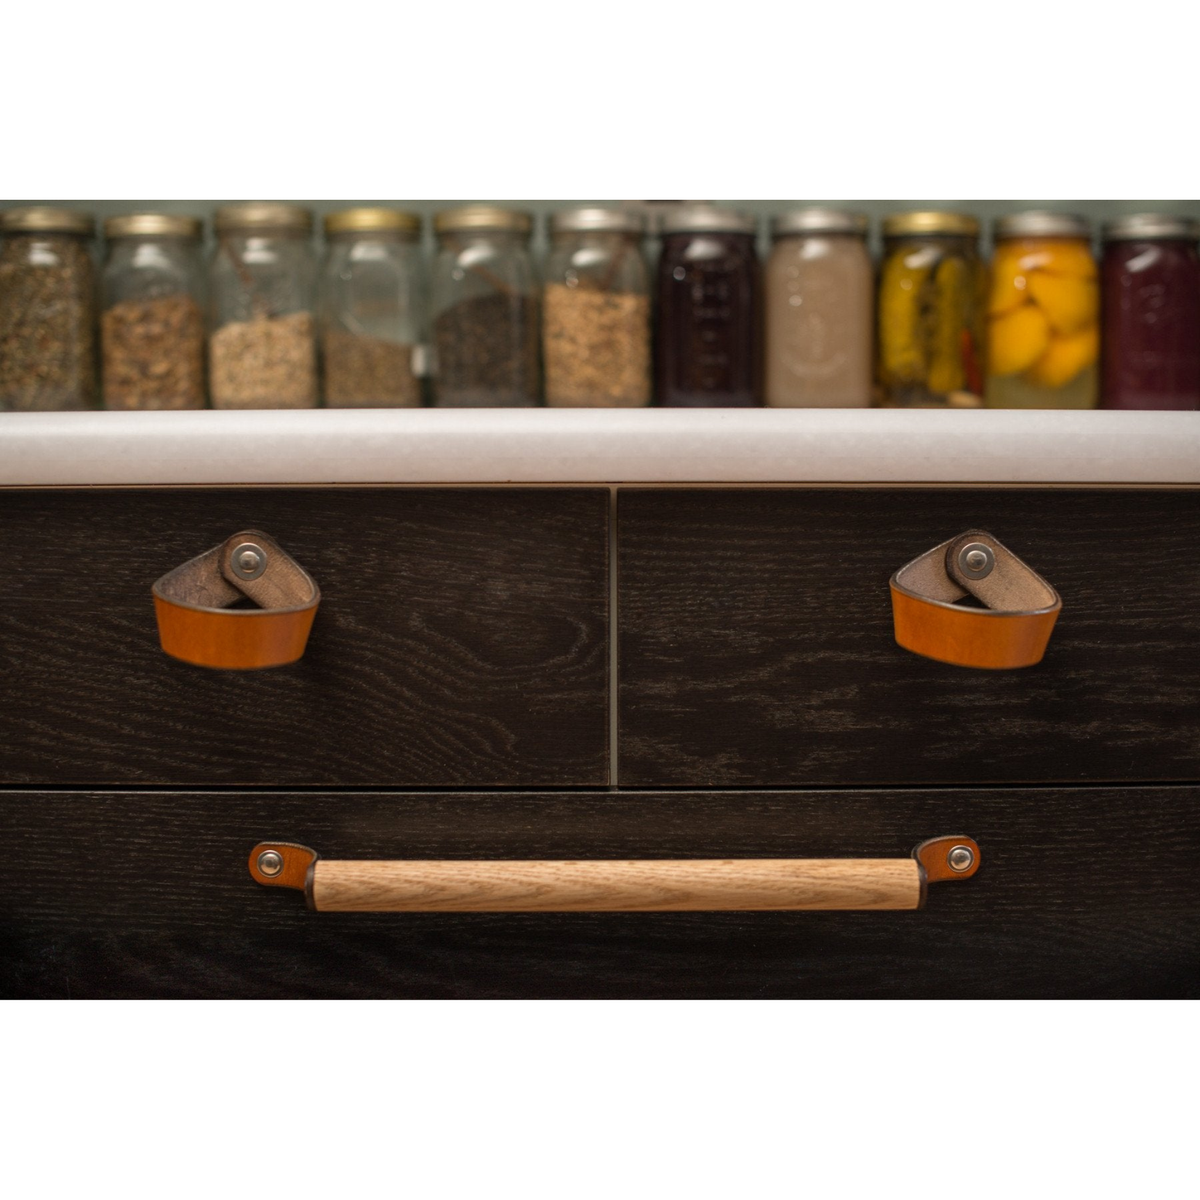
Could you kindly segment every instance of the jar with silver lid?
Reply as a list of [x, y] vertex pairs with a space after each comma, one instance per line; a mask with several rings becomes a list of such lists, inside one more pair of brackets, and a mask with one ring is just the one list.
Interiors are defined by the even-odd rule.
[[211, 335], [209, 356], [211, 397], [214, 408], [312, 408], [318, 403], [315, 309], [315, 263], [312, 245], [312, 213], [305, 209], [282, 203], [242, 203], [219, 208], [214, 221], [218, 242], [210, 270]]
[[421, 404], [421, 389], [415, 361], [425, 336], [426, 287], [420, 244], [421, 221], [418, 215], [385, 208], [355, 208], [329, 214], [324, 221], [327, 247], [321, 279], [320, 325], [325, 406], [331, 407], [409, 407]]
[[772, 218], [773, 247], [766, 264], [764, 289], [765, 401], [769, 407], [865, 407], [870, 404], [872, 387], [874, 276], [866, 241], [869, 220], [862, 214], [819, 208], [805, 208]]
[[25, 207], [0, 213], [0, 410], [31, 411], [86, 409], [97, 404], [96, 285], [91, 249], [95, 221], [90, 214], [45, 207]]
[[592, 407], [636, 407], [650, 404], [650, 304], [648, 276], [640, 245], [645, 221], [639, 212], [623, 209], [582, 207], [555, 213], [550, 222], [552, 245], [546, 265], [543, 295], [543, 355], [546, 403], [551, 406]]
[[1098, 400], [1099, 300], [1096, 263], [1092, 255], [1090, 225], [1084, 218], [1071, 214], [1031, 211], [999, 218], [994, 227], [995, 247], [988, 304], [988, 373], [986, 400], [988, 407], [1094, 409]]
[[145, 213], [110, 217], [104, 224], [107, 251], [102, 278], [103, 302], [101, 321], [103, 400], [108, 409], [200, 409], [205, 407], [205, 287], [200, 245], [202, 222], [195, 217]]

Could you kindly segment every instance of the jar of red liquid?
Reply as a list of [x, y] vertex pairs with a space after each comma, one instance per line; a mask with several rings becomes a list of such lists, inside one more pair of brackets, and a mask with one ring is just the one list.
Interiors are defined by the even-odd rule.
[[664, 406], [690, 407], [721, 406], [745, 407], [760, 404], [757, 337], [758, 277], [754, 217], [733, 211], [702, 205], [688, 205], [667, 214], [662, 221], [663, 243], [657, 271], [657, 336], [655, 358], [657, 402]]
[[1165, 215], [1141, 214], [1119, 218], [1105, 226], [1102, 272], [1102, 407], [1110, 409], [1157, 409], [1194, 410], [1200, 408], [1200, 258], [1197, 253], [1198, 226], [1190, 220]]

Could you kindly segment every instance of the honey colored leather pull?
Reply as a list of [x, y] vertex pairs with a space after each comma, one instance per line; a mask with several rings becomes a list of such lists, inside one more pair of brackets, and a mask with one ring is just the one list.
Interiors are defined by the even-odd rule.
[[[152, 588], [161, 646], [168, 655], [199, 666], [223, 669], [256, 669], [290, 664], [302, 657], [321, 595], [315, 582], [272, 538], [258, 530], [246, 530], [161, 577]], [[248, 597], [258, 609], [228, 607]]]
[[918, 844], [910, 858], [856, 859], [600, 860], [576, 861], [470, 860], [328, 861], [306, 846], [285, 842], [261, 842], [252, 849], [249, 859], [250, 876], [261, 885], [303, 890], [310, 909], [332, 912], [612, 912], [830, 910], [914, 910], [923, 907], [929, 883], [968, 878], [978, 871], [981, 851], [972, 838], [939, 837]]
[[[896, 643], [922, 656], [951, 664], [986, 669], [1018, 668], [1038, 663], [1043, 656], [1062, 605], [1058, 592], [994, 537], [982, 531], [969, 531], [936, 547], [899, 569], [890, 581]], [[970, 597], [987, 607], [965, 607], [958, 603]]]

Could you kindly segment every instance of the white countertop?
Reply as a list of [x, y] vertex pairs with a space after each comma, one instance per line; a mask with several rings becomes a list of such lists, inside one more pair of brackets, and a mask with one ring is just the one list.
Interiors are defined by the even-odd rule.
[[1200, 412], [959, 411], [810, 409], [594, 410], [526, 409], [469, 410], [377, 410], [25, 413], [0, 413], [0, 487], [281, 484], [1165, 484], [1200, 485]]

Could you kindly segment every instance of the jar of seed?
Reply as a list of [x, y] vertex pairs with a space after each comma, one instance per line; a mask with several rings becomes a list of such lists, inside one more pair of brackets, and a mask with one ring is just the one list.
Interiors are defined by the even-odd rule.
[[533, 218], [528, 214], [485, 205], [474, 205], [438, 213], [434, 221], [439, 243], [433, 282], [433, 339], [436, 362], [435, 393], [438, 406], [469, 407], [531, 406], [539, 401], [538, 355], [539, 329], [536, 274], [529, 247]]
[[205, 356], [204, 274], [200, 248], [202, 225], [198, 218], [158, 214], [133, 214], [109, 218], [103, 226], [108, 250], [102, 278], [103, 304], [101, 319], [102, 376], [105, 407], [111, 409], [199, 409], [205, 406], [204, 360]]
[[420, 404], [420, 382], [413, 364], [425, 331], [425, 279], [419, 242], [421, 222], [417, 215], [384, 208], [358, 208], [332, 213], [324, 221], [327, 249], [321, 280], [321, 308], [320, 319], [325, 404], [330, 407], [408, 407]]
[[543, 294], [543, 357], [546, 403], [551, 406], [586, 407], [632, 407], [649, 405], [651, 394], [650, 306], [648, 274], [640, 246], [645, 224], [640, 213], [628, 210], [584, 207], [556, 213], [551, 219], [552, 247], [546, 266]]
[[210, 268], [211, 333], [209, 352], [211, 400], [214, 408], [312, 408], [318, 404], [315, 317], [315, 264], [312, 245], [312, 214], [306, 209], [281, 203], [244, 203], [218, 208], [215, 221], [218, 243]]
[[0, 410], [33, 411], [84, 409], [96, 406], [97, 393], [95, 277], [90, 249], [95, 220], [88, 214], [43, 207], [26, 207], [0, 213]]

